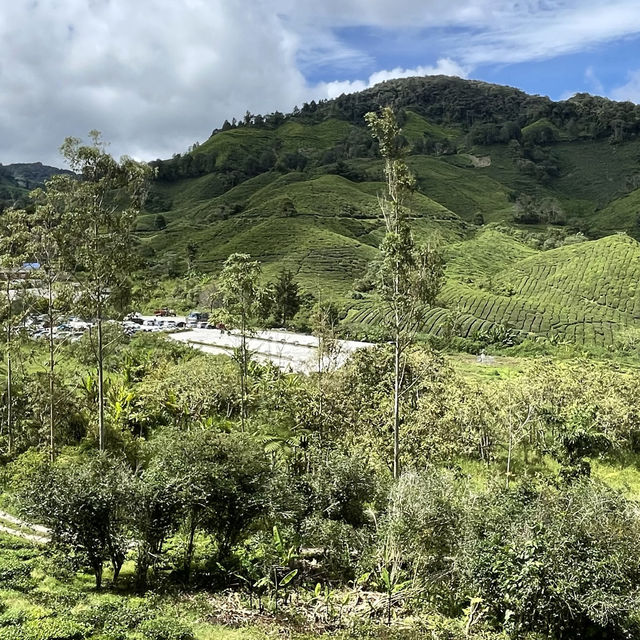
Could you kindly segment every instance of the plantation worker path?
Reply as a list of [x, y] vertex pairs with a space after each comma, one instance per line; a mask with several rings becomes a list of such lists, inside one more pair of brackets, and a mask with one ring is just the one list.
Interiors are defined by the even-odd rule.
[[[247, 338], [247, 347], [253, 359], [259, 362], [269, 362], [284, 371], [308, 374], [318, 370], [319, 366], [324, 371], [341, 367], [352, 353], [360, 349], [372, 347], [371, 343], [346, 340], [337, 340], [330, 356], [325, 355], [319, 364], [318, 359], [318, 338], [310, 335], [271, 330], [254, 332]], [[193, 330], [169, 334], [170, 338], [190, 345], [207, 353], [232, 355], [235, 349], [240, 348], [241, 340], [239, 333], [210, 329], [193, 329]]]
[[29, 523], [4, 511], [0, 510], [0, 531], [23, 539], [34, 543], [45, 544], [50, 541], [50, 532], [47, 528], [40, 525]]

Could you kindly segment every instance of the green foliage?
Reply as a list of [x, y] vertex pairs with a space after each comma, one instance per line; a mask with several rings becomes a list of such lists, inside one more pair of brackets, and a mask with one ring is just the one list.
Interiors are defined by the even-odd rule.
[[372, 469], [359, 460], [337, 453], [333, 453], [315, 469], [312, 481], [312, 487], [315, 494], [316, 508], [326, 518], [343, 522], [356, 527], [361, 526], [371, 520], [366, 512], [368, 503], [372, 502], [376, 494], [376, 487]]
[[95, 576], [97, 588], [101, 588], [104, 562], [111, 561], [116, 580], [126, 555], [126, 545], [127, 507], [131, 498], [130, 478], [124, 466], [107, 458], [103, 453], [66, 461], [61, 457], [55, 465], [45, 465], [40, 468], [32, 483], [22, 489], [20, 501], [25, 513], [48, 526], [56, 543], [76, 554], [80, 562], [90, 567]]
[[[637, 237], [637, 196], [638, 113], [635, 106], [582, 95], [558, 103], [509, 88], [452, 78], [439, 77], [392, 80], [360, 93], [301, 108], [288, 115], [255, 116], [215, 131], [208, 141], [171, 160], [155, 163], [159, 172], [148, 214], [142, 221], [141, 247], [159, 273], [178, 275], [186, 269], [186, 246], [196, 242], [200, 248], [195, 260], [198, 268], [215, 274], [232, 253], [249, 253], [262, 262], [266, 278], [272, 279], [283, 269], [296, 273], [297, 283], [318, 297], [331, 291], [344, 298], [353, 280], [363, 277], [369, 264], [380, 257], [378, 250], [384, 231], [376, 198], [382, 187], [383, 165], [375, 158], [379, 145], [367, 135], [364, 115], [392, 103], [404, 132], [396, 139], [408, 148], [407, 165], [416, 178], [417, 192], [407, 205], [417, 241], [439, 232], [447, 244], [470, 239], [471, 243], [461, 249], [474, 262], [469, 222], [513, 224], [514, 201], [531, 203], [516, 212], [517, 224], [527, 224], [522, 240], [544, 250], [564, 246], [564, 238], [551, 234], [542, 226], [565, 225], [567, 239], [580, 232], [591, 238], [623, 230]], [[579, 344], [610, 344], [610, 323], [619, 319], [599, 318], [604, 309], [580, 298], [570, 301], [578, 320], [563, 317], [564, 302], [552, 307], [522, 291], [524, 311], [506, 300], [495, 300], [495, 313], [484, 312], [490, 299], [448, 273], [449, 290], [441, 303], [450, 306], [463, 298], [465, 317], [464, 338], [495, 323], [538, 334], [558, 333]], [[153, 230], [153, 217], [161, 210], [167, 229]], [[442, 332], [437, 314], [431, 314], [428, 331]], [[496, 254], [501, 255], [506, 238], [494, 235]], [[487, 277], [482, 271], [472, 274], [476, 283]], [[535, 327], [535, 315], [546, 315], [546, 321]], [[634, 279], [631, 266], [622, 278]], [[602, 257], [603, 263], [616, 257], [612, 254]]]
[[[173, 430], [168, 430], [154, 440], [154, 457], [149, 473], [159, 475], [161, 489], [170, 495], [172, 500], [177, 503], [176, 512], [184, 526], [187, 538], [187, 548], [185, 556], [185, 568], [188, 575], [191, 565], [195, 532], [202, 529], [214, 536], [218, 545], [218, 555], [222, 561], [227, 560], [232, 549], [237, 544], [256, 518], [266, 510], [266, 489], [270, 472], [267, 462], [263, 454], [255, 451], [255, 445], [249, 437], [238, 433], [228, 434], [200, 429], [196, 429], [186, 433]], [[156, 534], [168, 531], [172, 525], [170, 512], [166, 511], [160, 516], [165, 523], [164, 528], [154, 527]], [[164, 510], [162, 499], [156, 498], [154, 504]], [[166, 478], [177, 484], [173, 489], [166, 482]]]
[[162, 617], [144, 621], [138, 628], [138, 630], [146, 640], [194, 640], [194, 634], [189, 628], [172, 618], [168, 617]]
[[446, 601], [453, 601], [455, 592], [451, 579], [452, 563], [456, 550], [460, 527], [464, 516], [462, 494], [452, 472], [440, 472], [434, 468], [428, 468], [420, 473], [411, 472], [403, 474], [390, 490], [387, 509], [378, 531], [379, 546], [392, 552], [397, 558], [397, 570], [402, 571], [404, 576], [416, 576], [424, 596]]
[[293, 278], [292, 272], [288, 270], [282, 270], [279, 274], [274, 284], [273, 293], [273, 310], [275, 319], [275, 323], [279, 326], [287, 326], [287, 324], [296, 314], [300, 308], [301, 300], [298, 284]]
[[638, 570], [635, 531], [638, 523], [633, 506], [611, 490], [593, 483], [581, 482], [566, 490], [522, 488], [512, 492], [491, 492], [474, 506], [458, 567], [469, 592], [480, 597], [489, 615], [515, 637], [526, 631], [537, 631], [557, 638], [569, 633], [575, 637], [593, 635], [601, 637], [622, 638], [637, 633], [636, 622], [630, 612], [636, 607]]

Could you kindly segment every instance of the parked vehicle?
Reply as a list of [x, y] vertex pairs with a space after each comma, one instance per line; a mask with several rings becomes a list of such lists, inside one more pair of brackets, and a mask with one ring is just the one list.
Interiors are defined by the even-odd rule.
[[191, 328], [200, 327], [205, 322], [205, 327], [209, 319], [209, 313], [203, 312], [193, 311], [188, 315], [186, 323], [188, 327], [193, 327]]

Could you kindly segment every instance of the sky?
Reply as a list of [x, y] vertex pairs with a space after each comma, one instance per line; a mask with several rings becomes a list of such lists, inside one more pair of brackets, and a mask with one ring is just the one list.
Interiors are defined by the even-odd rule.
[[128, 155], [141, 160], [167, 158], [205, 140], [224, 120], [250, 113], [289, 112], [295, 105], [360, 90], [386, 79], [416, 75], [445, 74], [509, 85], [559, 101], [581, 91], [640, 103], [640, 0], [7, 0], [0, 0], [0, 163], [33, 162], [64, 166], [58, 150], [66, 136], [85, 138], [91, 129], [100, 130], [114, 156]]

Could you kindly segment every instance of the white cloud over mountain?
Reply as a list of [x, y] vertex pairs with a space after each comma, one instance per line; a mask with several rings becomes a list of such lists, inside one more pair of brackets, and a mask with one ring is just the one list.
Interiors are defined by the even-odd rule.
[[[185, 0], [178, 2], [171, 0], [27, 0], [4, 4], [0, 17], [0, 162], [39, 160], [59, 164], [56, 150], [66, 135], [84, 136], [90, 129], [99, 128], [116, 156], [124, 153], [147, 159], [170, 156], [198, 140], [203, 141], [224, 119], [242, 115], [246, 109], [255, 113], [289, 109], [305, 101], [361, 89], [388, 78], [438, 73], [468, 77], [479, 64], [498, 64], [549, 57], [640, 32], [640, 11], [635, 0], [460, 0], [328, 0], [312, 3], [295, 0]], [[377, 64], [375, 56], [344, 31], [361, 28], [378, 30], [381, 37], [414, 38], [417, 51], [425, 38], [438, 53], [416, 64]], [[638, 81], [630, 75], [628, 94]]]

